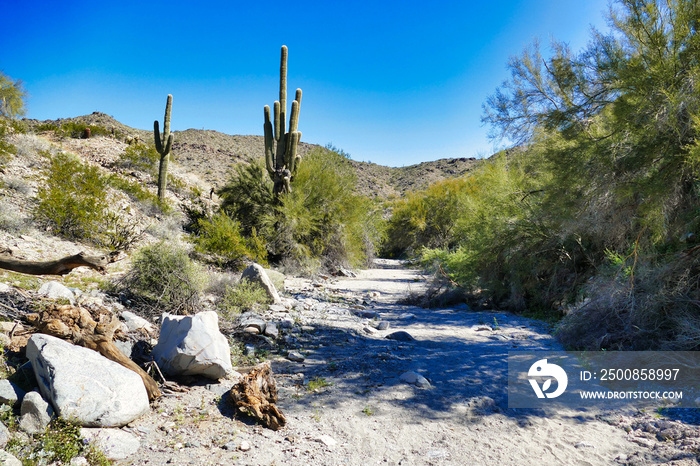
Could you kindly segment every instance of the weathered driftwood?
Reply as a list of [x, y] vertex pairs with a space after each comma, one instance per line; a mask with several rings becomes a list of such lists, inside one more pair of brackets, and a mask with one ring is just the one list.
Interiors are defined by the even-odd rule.
[[40, 332], [52, 335], [98, 352], [107, 358], [135, 372], [142, 378], [150, 400], [152, 401], [161, 395], [158, 385], [147, 373], [117, 348], [114, 342], [115, 335], [121, 332], [119, 320], [109, 311], [105, 309], [94, 309], [90, 311], [84, 308], [71, 305], [62, 305], [52, 304], [41, 312], [27, 315], [27, 320], [35, 326]]
[[69, 273], [75, 268], [84, 266], [89, 267], [100, 272], [104, 272], [107, 265], [116, 261], [119, 253], [115, 252], [109, 254], [97, 256], [86, 256], [83, 252], [56, 260], [43, 262], [39, 261], [31, 261], [19, 260], [8, 254], [0, 254], [0, 269], [4, 269], [27, 274], [36, 275], [64, 275]]
[[256, 366], [237, 383], [233, 387], [230, 392], [231, 397], [238, 410], [258, 420], [265, 426], [273, 430], [277, 430], [286, 424], [286, 419], [280, 409], [275, 406], [277, 399], [277, 391], [269, 361], [267, 361]]

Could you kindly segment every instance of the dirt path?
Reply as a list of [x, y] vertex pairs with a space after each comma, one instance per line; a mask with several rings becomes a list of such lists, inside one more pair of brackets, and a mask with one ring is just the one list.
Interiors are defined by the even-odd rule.
[[[676, 465], [697, 464], [698, 425], [688, 426], [687, 444], [657, 441], [653, 431], [655, 418], [608, 412], [521, 412], [507, 409], [507, 354], [508, 350], [560, 349], [541, 323], [501, 312], [472, 312], [463, 308], [435, 310], [393, 304], [396, 299], [423, 286], [419, 275], [395, 262], [383, 261], [376, 269], [362, 271], [357, 278], [344, 278], [322, 286], [303, 280], [288, 280], [287, 309], [273, 308], [265, 318], [294, 321], [294, 328], [285, 336], [286, 350], [303, 354], [304, 362], [293, 362], [282, 356], [272, 357], [280, 394], [279, 406], [287, 415], [288, 425], [277, 433], [235, 418], [223, 392], [230, 383], [200, 387], [162, 401], [159, 408], [130, 427], [144, 445], [130, 461], [134, 464], [271, 464], [286, 465], [379, 464], [588, 465], [669, 463]], [[407, 372], [419, 373], [430, 383], [422, 387], [400, 379]], [[410, 333], [414, 341], [387, 340], [387, 335], [400, 330]], [[388, 323], [388, 329], [379, 330], [381, 321]]]

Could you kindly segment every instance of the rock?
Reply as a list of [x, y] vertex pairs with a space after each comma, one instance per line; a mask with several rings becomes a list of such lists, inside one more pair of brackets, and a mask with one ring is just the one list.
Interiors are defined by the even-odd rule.
[[493, 330], [491, 326], [487, 325], [473, 325], [470, 329], [473, 331], [491, 331]]
[[120, 352], [129, 358], [131, 358], [134, 345], [134, 343], [132, 340], [128, 340], [124, 341], [115, 339], [114, 342], [115, 346], [120, 350]]
[[69, 466], [89, 466], [89, 462], [86, 458], [81, 456], [77, 456], [72, 458], [69, 463]]
[[405, 331], [396, 331], [386, 336], [387, 339], [391, 339], [393, 340], [407, 342], [416, 340], [407, 332]]
[[399, 378], [402, 382], [404, 382], [408, 384], [415, 385], [420, 388], [427, 388], [432, 387], [430, 383], [426, 378], [419, 374], [413, 371], [409, 371], [402, 374]]
[[306, 358], [301, 354], [297, 352], [289, 352], [287, 356], [288, 359], [295, 362], [303, 362]]
[[149, 411], [150, 407], [146, 389], [140, 376], [134, 372], [117, 363], [107, 359], [95, 351], [80, 347], [49, 335], [35, 334], [28, 341], [26, 353], [31, 363], [42, 394], [49, 401], [60, 417], [73, 420], [83, 426], [100, 427], [112, 427], [123, 426]]
[[214, 311], [200, 312], [193, 316], [176, 316], [168, 314], [163, 314], [158, 344], [153, 349], [152, 354], [160, 369], [171, 375], [201, 375], [214, 379], [222, 378], [233, 371], [228, 340], [219, 330], [218, 323], [218, 314]]
[[283, 319], [279, 324], [279, 327], [283, 329], [290, 329], [294, 326], [294, 322], [293, 319], [289, 318], [285, 318], [287, 319]]
[[0, 332], [10, 333], [15, 328], [19, 331], [23, 330], [25, 328], [24, 327], [21, 323], [17, 322], [0, 322]]
[[231, 442], [228, 442], [222, 446], [223, 449], [231, 451], [236, 449], [237, 447], [236, 443], [233, 441], [229, 441]]
[[22, 462], [11, 454], [3, 450], [0, 450], [0, 465], [5, 466], [22, 466]]
[[6, 334], [4, 333], [0, 333], [0, 346], [4, 348], [8, 347], [11, 345], [11, 341], [10, 337]]
[[2, 282], [0, 282], [0, 293], [10, 293], [13, 289], [12, 287]]
[[269, 310], [274, 313], [284, 313], [288, 312], [288, 310], [284, 305], [278, 304], [271, 304], [267, 306]]
[[63, 298], [68, 300], [71, 304], [75, 304], [75, 295], [66, 287], [60, 283], [55, 281], [51, 281], [43, 284], [39, 289], [37, 293], [40, 296], [55, 300]]
[[91, 442], [97, 448], [104, 453], [105, 457], [110, 460], [123, 460], [136, 453], [140, 447], [140, 441], [137, 436], [120, 429], [112, 429], [80, 428], [80, 435], [89, 442]]
[[337, 270], [335, 275], [345, 277], [354, 278], [358, 277], [356, 273], [349, 270], [342, 266], [339, 266]]
[[5, 448], [5, 447], [11, 438], [11, 434], [8, 428], [2, 423], [0, 423], [0, 449]]
[[240, 445], [238, 447], [239, 450], [242, 451], [248, 451], [252, 448], [251, 447], [250, 443], [244, 440], [245, 441], [241, 441]]
[[270, 299], [275, 303], [280, 303], [281, 301], [277, 291], [273, 283], [268, 276], [263, 267], [258, 264], [252, 264], [243, 271], [240, 281], [247, 280], [252, 283], [255, 283], [261, 286]]
[[411, 313], [403, 313], [398, 316], [398, 319], [404, 320], [408, 320], [416, 318], [415, 317], [415, 315]]
[[362, 318], [371, 319], [375, 319], [379, 317], [378, 313], [373, 311], [357, 310], [353, 310], [352, 312], [357, 316]]
[[0, 379], [0, 403], [9, 405], [14, 406], [21, 402], [25, 395], [25, 391], [15, 385], [7, 379]]
[[254, 334], [262, 334], [265, 330], [267, 324], [261, 317], [256, 314], [251, 312], [243, 313], [239, 318], [239, 326], [243, 328], [246, 332]]
[[577, 448], [590, 448], [595, 449], [596, 447], [592, 444], [585, 442], [579, 442], [574, 445], [576, 449]]
[[156, 330], [150, 322], [143, 318], [129, 311], [124, 311], [120, 312], [120, 317], [126, 325], [128, 332], [133, 332], [137, 331], [142, 330], [151, 336], [156, 336], [157, 334]]
[[272, 338], [276, 338], [279, 336], [279, 332], [276, 324], [271, 322], [268, 322], [265, 327], [264, 334], [269, 337]]
[[48, 403], [44, 400], [39, 392], [33, 391], [26, 394], [22, 401], [19, 428], [30, 435], [44, 432], [55, 412]]
[[493, 335], [489, 335], [488, 338], [492, 340], [501, 341], [506, 341], [509, 339], [505, 335], [497, 334]]
[[316, 439], [318, 442], [322, 443], [328, 447], [333, 447], [337, 445], [337, 441], [331, 437], [327, 435], [322, 435]]
[[363, 329], [364, 333], [372, 334], [376, 333], [376, 331], [373, 327], [367, 326], [363, 327]]
[[370, 325], [376, 329], [381, 331], [389, 328], [389, 323], [385, 321], [379, 321], [377, 322], [372, 322], [368, 325]]

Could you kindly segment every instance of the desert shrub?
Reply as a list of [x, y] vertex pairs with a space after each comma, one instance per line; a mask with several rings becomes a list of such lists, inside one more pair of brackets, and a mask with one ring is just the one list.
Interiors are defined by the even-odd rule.
[[199, 234], [193, 237], [193, 241], [196, 245], [196, 249], [200, 252], [213, 255], [219, 264], [234, 268], [239, 268], [243, 265], [245, 260], [251, 260], [263, 264], [267, 264], [267, 252], [263, 242], [256, 234], [254, 229], [248, 238], [242, 236], [239, 223], [231, 218], [223, 212], [219, 212], [210, 219], [199, 219]]
[[232, 286], [227, 287], [225, 294], [218, 304], [220, 311], [225, 318], [232, 319], [237, 315], [245, 312], [252, 311], [261, 305], [271, 303], [270, 298], [260, 285], [247, 280], [243, 280]]
[[37, 195], [37, 203], [34, 209], [34, 217], [41, 224], [53, 230], [56, 234], [71, 239], [90, 239], [94, 237], [104, 219], [106, 204], [106, 185], [97, 168], [82, 163], [78, 160], [64, 153], [59, 153], [51, 158], [44, 183], [39, 187]]
[[21, 216], [19, 209], [6, 204], [0, 204], [0, 230], [3, 230], [13, 234], [19, 234], [24, 232], [27, 227], [27, 220]]
[[120, 156], [118, 164], [124, 168], [140, 170], [155, 175], [160, 157], [153, 144], [148, 145], [143, 143], [136, 143], [128, 146]]
[[12, 132], [12, 127], [11, 122], [8, 118], [0, 117], [0, 168], [9, 162], [11, 159], [17, 152], [16, 146], [9, 141], [9, 137]]
[[72, 121], [62, 124], [58, 130], [57, 135], [74, 138], [79, 138], [83, 137], [85, 129], [89, 128], [91, 132], [91, 136], [109, 136], [112, 132], [101, 126], [95, 125], [91, 125], [81, 122]]
[[134, 257], [132, 267], [121, 282], [123, 288], [135, 297], [139, 298], [156, 312], [187, 313], [196, 311], [199, 307], [200, 295], [204, 286], [204, 273], [198, 265], [190, 259], [185, 249], [177, 244], [161, 242], [138, 249]]
[[144, 238], [145, 230], [137, 220], [115, 212], [110, 211], [105, 214], [102, 227], [100, 232], [97, 236], [99, 245], [114, 251], [128, 251], [135, 247], [136, 244]]
[[287, 267], [304, 269], [321, 267], [332, 268], [338, 265], [359, 266], [367, 262], [372, 256], [380, 235], [381, 217], [378, 206], [370, 200], [354, 193], [355, 176], [347, 157], [327, 149], [317, 149], [309, 154], [302, 160], [292, 184], [292, 192], [275, 199], [272, 193], [272, 185], [264, 167], [259, 163], [240, 168], [231, 181], [219, 193], [223, 200], [221, 208], [240, 223], [243, 235], [251, 235], [253, 230], [264, 239], [271, 258], [278, 263], [284, 263]]

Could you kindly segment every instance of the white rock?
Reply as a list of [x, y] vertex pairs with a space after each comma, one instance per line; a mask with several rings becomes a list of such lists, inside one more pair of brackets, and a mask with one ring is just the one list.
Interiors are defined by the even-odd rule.
[[318, 442], [322, 443], [328, 447], [333, 447], [337, 445], [337, 441], [331, 437], [327, 435], [322, 435], [316, 439]]
[[154, 326], [149, 322], [145, 319], [129, 311], [125, 311], [120, 312], [120, 316], [123, 320], [126, 325], [128, 332], [132, 332], [140, 330], [143, 330], [150, 335], [155, 336], [156, 332]]
[[12, 291], [12, 287], [2, 282], [0, 282], [0, 293], [8, 293]]
[[274, 303], [281, 303], [281, 301], [277, 291], [274, 285], [268, 276], [263, 267], [258, 264], [252, 264], [243, 271], [240, 281], [247, 280], [252, 283], [256, 283], [262, 287], [266, 293]]
[[80, 428], [80, 435], [89, 442], [92, 442], [95, 447], [102, 451], [107, 459], [114, 460], [123, 460], [136, 453], [140, 447], [140, 441], [138, 437], [128, 432], [118, 429], [108, 429]]
[[6, 379], [0, 379], [0, 403], [7, 404], [11, 406], [15, 405], [21, 401], [25, 394], [24, 390], [23, 390], [16, 386]]
[[69, 463], [69, 466], [88, 466], [89, 464], [88, 460], [85, 457], [79, 456], [72, 458]]
[[0, 450], [0, 465], [5, 466], [22, 466], [22, 462], [11, 454], [3, 450]]
[[415, 385], [420, 388], [429, 388], [431, 385], [427, 379], [421, 375], [413, 371], [409, 371], [402, 374], [399, 379], [403, 382], [408, 384]]
[[5, 447], [11, 438], [11, 434], [8, 428], [2, 423], [0, 423], [0, 448], [5, 448]]
[[245, 441], [242, 441], [238, 447], [239, 450], [242, 451], [248, 451], [252, 448], [251, 447], [250, 443], [244, 440]]
[[35, 334], [30, 339], [27, 345], [27, 358], [31, 361], [41, 392], [62, 418], [74, 420], [83, 426], [100, 427], [108, 427], [123, 426], [149, 411], [150, 407], [146, 390], [141, 377], [134, 372], [104, 357], [95, 351], [76, 346], [52, 336]]
[[218, 323], [218, 314], [214, 311], [200, 312], [193, 316], [175, 316], [168, 314], [163, 314], [159, 340], [152, 352], [153, 357], [163, 371], [171, 375], [201, 375], [214, 379], [222, 378], [233, 371], [228, 340], [219, 330]]
[[75, 304], [75, 295], [66, 287], [60, 283], [55, 281], [51, 281], [45, 283], [41, 286], [37, 292], [39, 296], [43, 296], [47, 298], [56, 300], [62, 298], [68, 299], [71, 304]]
[[32, 391], [26, 394], [22, 401], [19, 428], [30, 434], [37, 434], [43, 432], [48, 425], [54, 412], [50, 405], [44, 400], [39, 392]]

